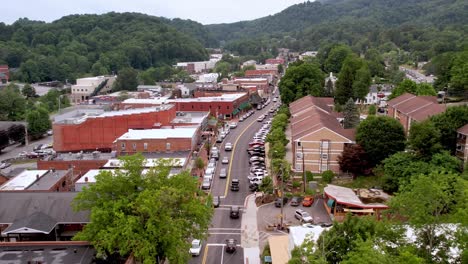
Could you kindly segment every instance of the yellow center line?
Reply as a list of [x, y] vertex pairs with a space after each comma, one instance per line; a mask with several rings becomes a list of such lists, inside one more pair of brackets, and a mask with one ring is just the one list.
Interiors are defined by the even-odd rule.
[[228, 175], [226, 184], [225, 193], [224, 197], [227, 197], [228, 193], [229, 186], [230, 182], [231, 171], [233, 162], [233, 159], [236, 147], [239, 140], [246, 131], [248, 129], [255, 123], [258, 121], [256, 119], [248, 125], [239, 135], [233, 145], [231, 156], [231, 160], [229, 164]]
[[202, 264], [205, 264], [206, 262], [208, 252], [208, 248], [209, 246], [210, 245], [206, 244], [205, 249], [203, 255]]

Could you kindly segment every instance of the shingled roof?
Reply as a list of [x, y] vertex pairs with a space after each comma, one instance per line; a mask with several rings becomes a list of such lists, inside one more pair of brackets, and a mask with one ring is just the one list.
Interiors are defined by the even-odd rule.
[[457, 132], [461, 134], [468, 135], [468, 124], [465, 124], [465, 125], [457, 130]]
[[446, 106], [442, 104], [438, 104], [436, 96], [416, 96], [410, 93], [406, 93], [393, 99], [388, 102], [388, 106], [395, 108], [395, 109], [417, 121], [422, 121], [426, 119], [431, 116], [436, 115], [445, 111], [446, 110]]

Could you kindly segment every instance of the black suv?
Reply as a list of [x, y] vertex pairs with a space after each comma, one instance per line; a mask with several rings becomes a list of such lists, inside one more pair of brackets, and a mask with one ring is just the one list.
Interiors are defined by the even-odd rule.
[[231, 184], [231, 191], [239, 191], [239, 179], [232, 179]]
[[230, 210], [230, 218], [234, 219], [238, 219], [240, 215], [240, 208], [237, 206], [232, 206]]
[[287, 197], [283, 197], [283, 198], [278, 197], [277, 199], [276, 197], [275, 203], [275, 207], [281, 207], [281, 203], [283, 199], [283, 205], [284, 207], [287, 203], [288, 202], [288, 198]]

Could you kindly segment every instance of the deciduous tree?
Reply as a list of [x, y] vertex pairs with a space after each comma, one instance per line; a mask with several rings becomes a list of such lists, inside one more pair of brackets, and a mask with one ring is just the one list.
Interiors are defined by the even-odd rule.
[[38, 138], [40, 137], [49, 130], [52, 126], [48, 111], [44, 108], [40, 106], [28, 112], [26, 116], [26, 120], [28, 124], [28, 132], [30, 136], [34, 138]]
[[85, 226], [84, 230], [77, 234], [73, 239], [89, 241], [100, 254], [106, 255], [117, 252], [122, 256], [134, 255], [137, 260], [143, 263], [164, 263], [166, 259], [172, 263], [187, 263], [189, 255], [190, 238], [205, 238], [213, 211], [209, 197], [198, 188], [197, 181], [186, 172], [169, 177], [171, 165], [170, 161], [161, 162], [142, 175], [144, 158], [141, 154], [122, 158], [124, 168], [111, 172], [102, 172], [96, 178], [96, 183], [90, 185], [77, 195], [74, 202], [74, 210], [91, 210], [91, 216], [90, 223]]
[[134, 91], [136, 90], [138, 85], [137, 78], [137, 71], [132, 68], [124, 68], [118, 72], [118, 75], [116, 80], [114, 84], [113, 90], [118, 91], [125, 90], [130, 91]]
[[424, 160], [431, 159], [432, 155], [438, 152], [442, 149], [440, 142], [440, 132], [429, 119], [422, 122], [412, 124], [408, 140], [408, 145], [418, 156]]
[[402, 125], [396, 120], [389, 117], [379, 116], [369, 116], [368, 118], [360, 123], [357, 129], [356, 142], [364, 148], [368, 156], [370, 166], [374, 166], [384, 159], [391, 155], [404, 149], [406, 140]]
[[362, 174], [367, 174], [369, 169], [369, 164], [366, 152], [360, 145], [354, 144], [352, 145], [346, 145], [342, 153], [338, 158], [338, 161], [340, 166], [340, 170], [344, 172], [348, 172], [353, 174], [355, 176]]
[[431, 121], [435, 124], [434, 125], [440, 132], [441, 138], [440, 136], [442, 146], [453, 154], [455, 152], [456, 144], [457, 130], [463, 126], [468, 123], [468, 105], [458, 106], [450, 107], [443, 113], [431, 117]]

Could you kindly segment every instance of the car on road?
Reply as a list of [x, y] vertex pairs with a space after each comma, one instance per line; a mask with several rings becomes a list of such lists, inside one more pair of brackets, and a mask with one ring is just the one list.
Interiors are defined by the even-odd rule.
[[229, 159], [226, 155], [224, 158], [223, 156], [222, 163], [223, 164], [228, 164], [229, 163]]
[[264, 118], [263, 114], [262, 116], [261, 116], [257, 118], [257, 122], [263, 122]]
[[232, 179], [231, 182], [231, 191], [239, 191], [239, 179]]
[[226, 252], [231, 254], [235, 252], [236, 252], [236, 246], [237, 248], [236, 242], [238, 242], [234, 239], [227, 239], [226, 242]]
[[256, 184], [260, 185], [261, 184], [263, 180], [263, 176], [257, 176], [259, 177], [255, 177], [251, 179], [250, 179], [249, 183], [252, 184]]
[[225, 151], [232, 151], [233, 146], [232, 143], [228, 142], [225, 144], [224, 150], [225, 148]]
[[245, 118], [244, 116], [243, 116], [239, 118], [239, 122], [243, 122]]
[[309, 223], [313, 221], [313, 219], [308, 212], [305, 211], [301, 209], [297, 209], [295, 212], [295, 218], [303, 222]]
[[9, 167], [13, 164], [7, 162], [3, 162], [1, 163], [0, 164], [0, 169], [4, 169]]
[[302, 202], [302, 204], [304, 207], [308, 207], [312, 206], [313, 202], [314, 202], [314, 198], [311, 196], [305, 196]]
[[229, 125], [229, 126], [231, 129], [235, 129], [237, 127], [237, 123], [235, 122], [231, 122]]
[[214, 158], [215, 160], [219, 160], [219, 152], [212, 152], [211, 154], [211, 158]]
[[195, 239], [194, 239], [191, 244], [191, 248], [189, 249], [189, 253], [193, 256], [199, 256], [201, 251], [202, 245], [202, 244], [201, 240]]
[[213, 175], [215, 171], [215, 169], [213, 168], [207, 168], [205, 171], [204, 177], [209, 178], [211, 180], [213, 179]]
[[223, 137], [219, 136], [218, 136], [216, 140], [216, 143], [221, 143], [223, 141]]
[[278, 199], [277, 197], [275, 201], [274, 204], [275, 202], [275, 207], [281, 207], [282, 202], [284, 207], [287, 204], [288, 200], [288, 198], [286, 197], [280, 198], [282, 197], [278, 197]]
[[48, 136], [52, 136], [53, 134], [53, 130], [49, 130], [46, 132]]
[[216, 162], [214, 162], [210, 161], [207, 166], [207, 169], [214, 169], [216, 166]]
[[33, 151], [35, 151], [40, 150], [43, 144], [39, 144], [35, 146], [34, 145]]
[[214, 196], [213, 199], [213, 206], [214, 208], [218, 208], [219, 207], [221, 202], [220, 200], [220, 196]]
[[202, 190], [209, 190], [211, 187], [211, 180], [208, 178], [204, 178], [204, 179], [201, 186]]
[[237, 206], [231, 206], [230, 211], [230, 218], [234, 219], [238, 219], [240, 216], [240, 208]]
[[226, 178], [227, 176], [227, 170], [226, 168], [222, 168], [220, 171], [219, 178]]
[[293, 197], [292, 198], [290, 204], [292, 206], [299, 206], [301, 203], [302, 198], [297, 196]]

